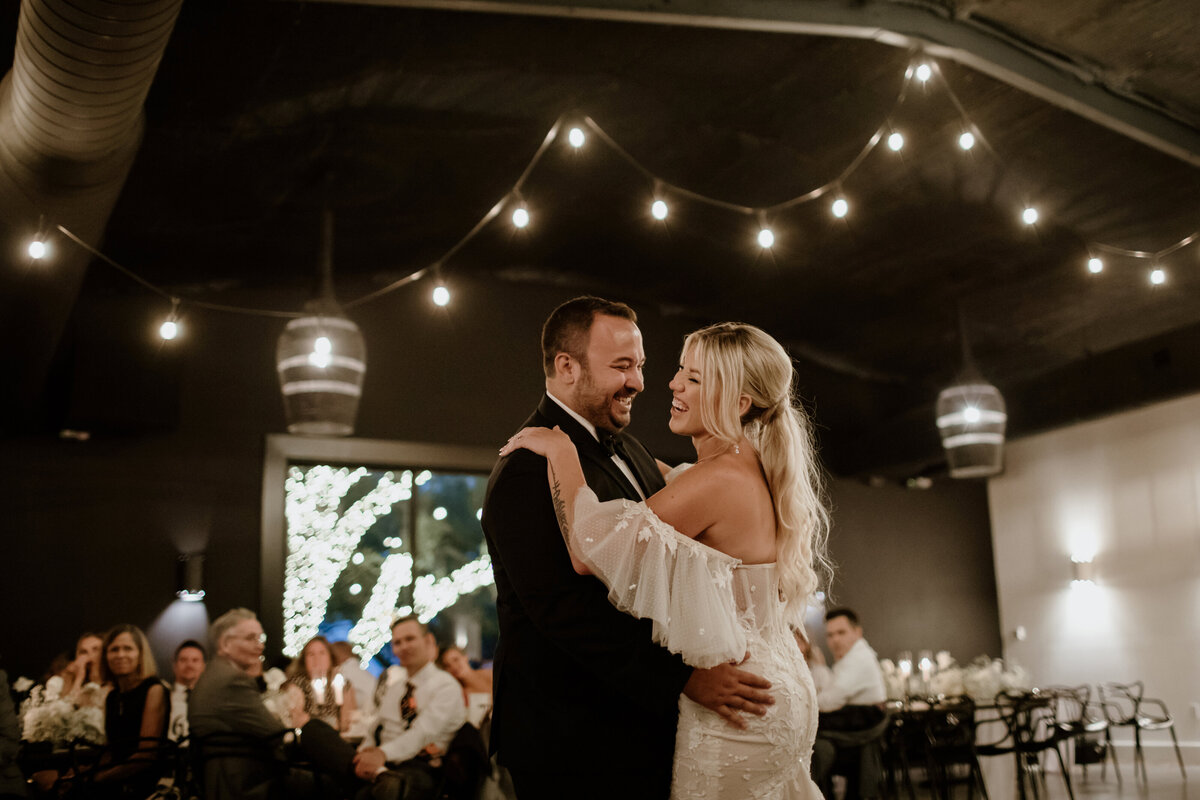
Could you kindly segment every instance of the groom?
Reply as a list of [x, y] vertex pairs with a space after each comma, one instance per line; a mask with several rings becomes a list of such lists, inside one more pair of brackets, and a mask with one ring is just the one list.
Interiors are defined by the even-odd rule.
[[[734, 709], [763, 714], [770, 699], [768, 682], [728, 665], [697, 671], [651, 641], [651, 622], [624, 615], [609, 603], [605, 586], [596, 578], [575, 574], [552, 506], [545, 458], [519, 449], [497, 463], [490, 478], [481, 518], [495, 575], [500, 636], [495, 662], [492, 746], [500, 763], [509, 768], [519, 800], [569, 797], [614, 800], [665, 800], [669, 792], [680, 693], [740, 724]], [[645, 359], [635, 312], [625, 304], [581, 296], [556, 308], [542, 328], [542, 350], [547, 390], [536, 411], [522, 426], [560, 427], [575, 442], [588, 484], [602, 501], [620, 498], [641, 500], [665, 485], [655, 461], [637, 440], [621, 432], [630, 422], [632, 400], [643, 388], [642, 369]]]

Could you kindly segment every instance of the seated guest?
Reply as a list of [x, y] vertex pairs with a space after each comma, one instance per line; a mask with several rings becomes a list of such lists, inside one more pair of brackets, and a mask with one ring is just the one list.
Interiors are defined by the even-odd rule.
[[[77, 639], [74, 659], [59, 673], [64, 681], [62, 695], [75, 701], [84, 699], [83, 687], [89, 684], [106, 685], [101, 673], [101, 657], [103, 638], [97, 633], [86, 632]], [[98, 704], [103, 702], [103, 694], [94, 699]]]
[[170, 697], [171, 707], [168, 735], [171, 740], [177, 741], [186, 739], [188, 735], [187, 712], [187, 704], [188, 696], [206, 667], [207, 654], [202, 644], [194, 640], [186, 640], [176, 648], [173, 664], [174, 681]]
[[166, 737], [170, 707], [166, 686], [156, 675], [156, 667], [145, 634], [136, 626], [122, 623], [106, 633], [102, 644], [101, 677], [113, 686], [106, 699], [105, 715], [106, 753], [92, 776], [93, 790], [89, 796], [117, 797], [126, 794], [133, 797], [146, 797], [153, 791], [165, 768], [161, 750]]
[[261, 675], [265, 636], [261, 625], [253, 612], [243, 608], [235, 608], [216, 619], [210, 627], [210, 643], [214, 654], [192, 692], [188, 707], [188, 718], [193, 746], [200, 748], [202, 760], [207, 740], [227, 734], [243, 737], [248, 747], [257, 747], [277, 760], [278, 771], [261, 759], [213, 759], [205, 763], [205, 781], [218, 781], [233, 789], [235, 796], [261, 791], [282, 777], [286, 797], [316, 794], [311, 774], [284, 768], [284, 745], [295, 742], [306, 759], [338, 782], [336, 794], [348, 795], [362, 786], [353, 776], [354, 750], [327, 724], [309, 717], [302, 704], [293, 708], [291, 722], [299, 731], [299, 738], [266, 708], [255, 677]]
[[337, 672], [346, 680], [348, 691], [354, 695], [354, 708], [367, 718], [375, 714], [374, 694], [377, 681], [367, 670], [363, 669], [350, 644], [344, 640], [330, 643], [330, 647]]
[[470, 664], [470, 660], [462, 649], [455, 646], [451, 646], [444, 649], [439, 657], [438, 662], [441, 667], [458, 681], [463, 688], [464, 696], [473, 693], [492, 693], [493, 672], [489, 669], [473, 669]]
[[21, 734], [5, 670], [0, 670], [0, 800], [8, 800], [12, 798], [25, 798], [27, 794], [25, 780], [17, 761]]
[[306, 714], [314, 719], [319, 719], [336, 730], [343, 731], [348, 730], [355, 706], [354, 692], [344, 690], [344, 678], [339, 678], [334, 668], [334, 659], [330, 644], [324, 636], [316, 636], [305, 645], [298, 657], [293, 660], [286, 670], [288, 692], [293, 696], [293, 705], [302, 705]]
[[398, 775], [404, 800], [425, 800], [433, 797], [440, 773], [440, 759], [466, 721], [467, 715], [459, 682], [433, 664], [436, 645], [426, 626], [413, 615], [396, 620], [392, 627], [392, 650], [408, 674], [406, 680], [393, 683], [384, 694], [378, 710], [381, 723], [378, 744], [365, 740], [355, 759], [356, 775], [369, 780], [386, 768]]
[[882, 705], [886, 700], [886, 688], [875, 652], [866, 641], [857, 614], [849, 608], [835, 608], [826, 613], [826, 639], [835, 661], [832, 671], [824, 662], [824, 657], [819, 648], [813, 647], [806, 653], [818, 692], [817, 697], [819, 713], [818, 734], [811, 763], [813, 778], [827, 798], [832, 796], [831, 775], [835, 773], [848, 775], [847, 799], [878, 796], [882, 779], [881, 758], [875, 729], [883, 723], [885, 716]]

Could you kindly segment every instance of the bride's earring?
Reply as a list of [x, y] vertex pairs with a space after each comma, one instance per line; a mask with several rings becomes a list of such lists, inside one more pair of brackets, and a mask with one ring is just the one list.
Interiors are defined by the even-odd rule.
[[735, 443], [734, 448], [733, 447], [735, 455], [736, 454], [741, 454], [740, 445]]

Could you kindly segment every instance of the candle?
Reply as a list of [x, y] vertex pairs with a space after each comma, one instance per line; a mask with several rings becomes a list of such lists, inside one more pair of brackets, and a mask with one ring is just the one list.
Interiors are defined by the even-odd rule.
[[311, 684], [315, 699], [316, 704], [320, 705], [325, 703], [325, 690], [326, 682], [325, 678], [316, 678], [311, 681]]
[[332, 685], [335, 703], [339, 706], [343, 705], [343, 696], [344, 678], [342, 674], [337, 673], [332, 680]]

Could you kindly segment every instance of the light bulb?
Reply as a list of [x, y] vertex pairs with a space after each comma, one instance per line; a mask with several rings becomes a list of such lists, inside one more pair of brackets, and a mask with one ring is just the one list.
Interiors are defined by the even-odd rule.
[[444, 307], [450, 302], [450, 291], [443, 285], [437, 285], [432, 292], [432, 300], [436, 305]]
[[962, 133], [958, 139], [958, 143], [961, 149], [965, 151], [971, 150], [975, 144], [975, 137], [972, 132], [967, 131]]
[[655, 200], [652, 204], [651, 209], [651, 213], [654, 218], [658, 220], [662, 220], [666, 219], [669, 210], [667, 204], [662, 200]]
[[980, 422], [981, 415], [978, 408], [971, 406], [966, 406], [963, 411], [963, 419], [969, 424], [974, 424]]
[[313, 352], [318, 354], [329, 355], [332, 351], [332, 347], [330, 339], [325, 336], [320, 336], [314, 341]]
[[1098, 274], [1103, 271], [1104, 265], [1102, 260], [1095, 257], [1093, 257], [1088, 260], [1087, 265], [1088, 270], [1093, 274]]
[[832, 203], [831, 208], [832, 214], [839, 219], [844, 217], [848, 214], [849, 208], [848, 202], [843, 198], [839, 198]]
[[432, 510], [431, 515], [435, 520], [440, 521], [445, 520], [448, 514], [446, 507], [438, 506]]
[[331, 359], [328, 354], [314, 352], [309, 354], [308, 360], [311, 365], [322, 369], [329, 366]]
[[1033, 225], [1039, 220], [1039, 213], [1036, 208], [1030, 207], [1025, 207], [1021, 216], [1024, 223], [1028, 225]]
[[358, 583], [352, 583], [348, 588], [349, 593], [353, 596], [356, 596], [362, 592], [362, 586]]
[[899, 151], [903, 148], [905, 141], [903, 135], [898, 132], [894, 132], [887, 138], [887, 146], [893, 151]]
[[365, 558], [363, 552], [355, 552], [352, 557], [352, 563], [356, 565], [360, 565], [364, 562]]
[[921, 63], [915, 70], [915, 76], [917, 80], [923, 83], [929, 80], [932, 75], [932, 70], [929, 64], [925, 63]]
[[570, 129], [568, 136], [568, 140], [571, 146], [577, 149], [583, 146], [586, 137], [583, 131], [579, 127], [574, 127]]
[[172, 340], [176, 338], [179, 332], [177, 323], [172, 319], [168, 319], [162, 323], [158, 332], [163, 340]]
[[34, 259], [42, 259], [47, 253], [47, 247], [45, 243], [38, 239], [31, 241], [27, 250], [29, 256]]
[[524, 228], [529, 224], [530, 218], [528, 211], [524, 206], [520, 206], [513, 211], [512, 216], [512, 223], [518, 228]]
[[1152, 285], [1161, 285], [1165, 283], [1166, 277], [1165, 269], [1160, 268], [1155, 268], [1150, 272], [1149, 279]]
[[765, 249], [770, 248], [773, 246], [775, 239], [773, 232], [768, 228], [762, 228], [757, 235], [757, 241], [760, 247]]

